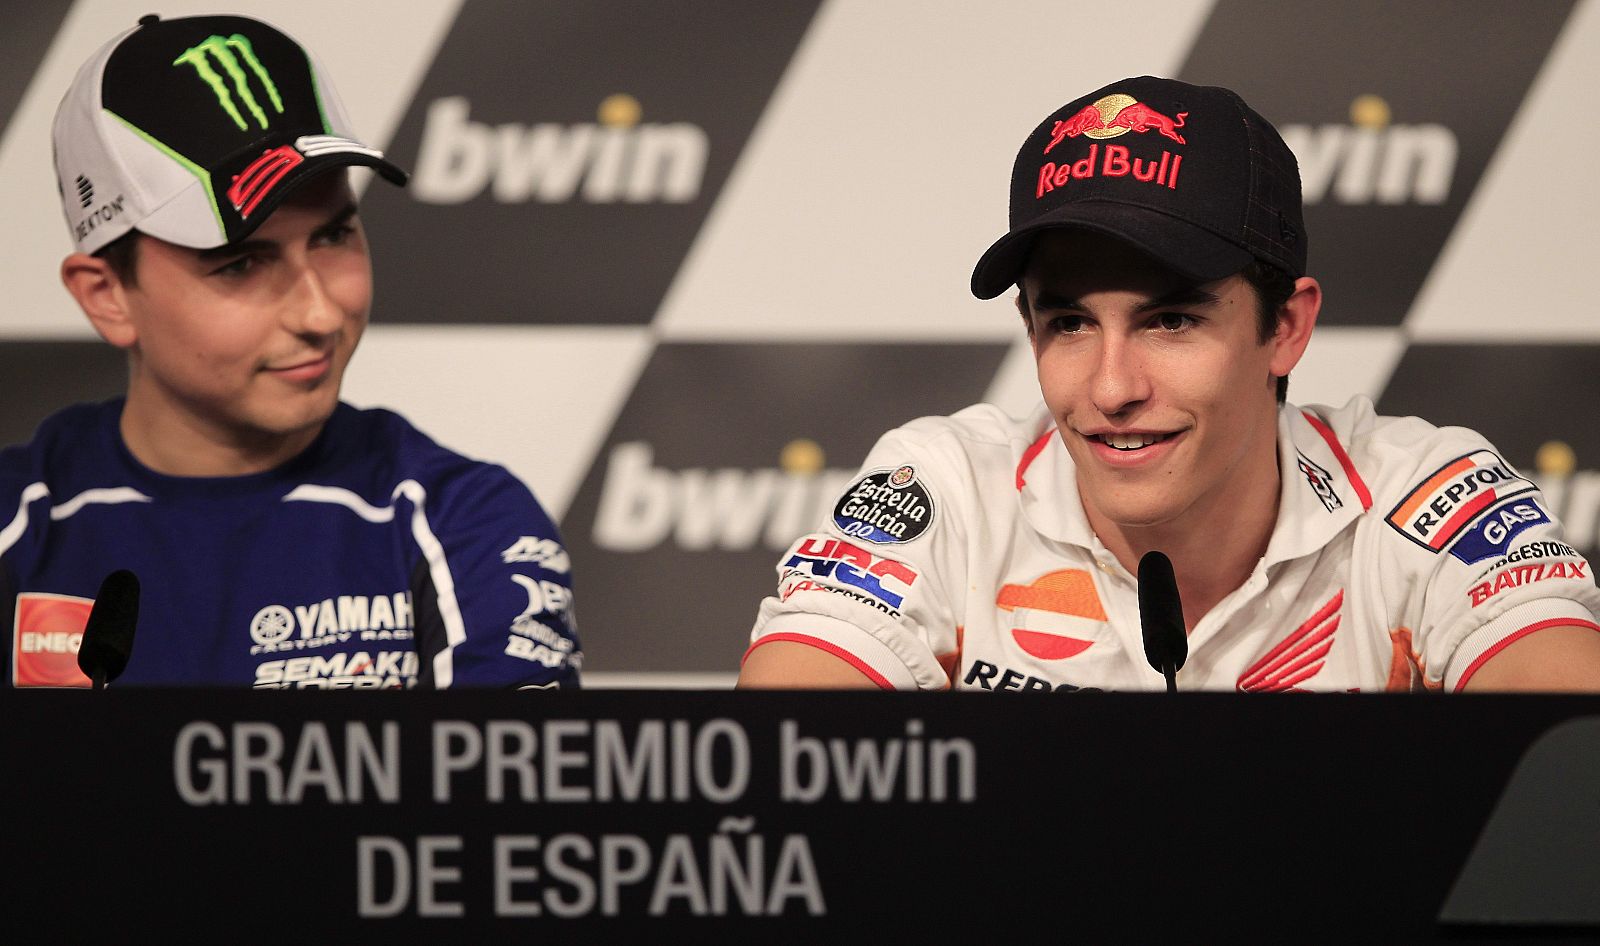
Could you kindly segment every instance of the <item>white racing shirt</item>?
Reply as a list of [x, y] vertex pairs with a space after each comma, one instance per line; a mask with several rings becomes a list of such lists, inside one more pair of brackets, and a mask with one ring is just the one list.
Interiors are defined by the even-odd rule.
[[[1588, 562], [1565, 542], [1538, 490], [1473, 430], [1375, 414], [1370, 400], [1358, 397], [1342, 408], [1282, 406], [1279, 413], [1280, 511], [1265, 554], [1244, 583], [1205, 614], [1189, 635], [1187, 660], [1176, 676], [1179, 690], [1368, 691], [1461, 688], [1484, 661], [1513, 640], [1547, 626], [1578, 625], [1599, 631], [1600, 595]], [[920, 418], [883, 436], [821, 530], [800, 538], [778, 562], [778, 594], [762, 601], [750, 648], [776, 639], [810, 643], [847, 660], [885, 689], [1153, 690], [1167, 685], [1145, 658], [1135, 579], [1100, 543], [1082, 510], [1072, 461], [1046, 410], [1022, 422], [987, 404], [946, 417]]]

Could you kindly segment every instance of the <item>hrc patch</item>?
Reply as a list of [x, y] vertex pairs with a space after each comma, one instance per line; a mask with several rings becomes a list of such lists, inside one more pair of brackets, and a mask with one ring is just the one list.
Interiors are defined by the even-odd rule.
[[823, 535], [804, 536], [780, 567], [780, 597], [785, 600], [797, 591], [822, 590], [844, 594], [897, 616], [919, 574], [912, 567], [895, 559], [877, 556], [850, 543]]
[[849, 488], [834, 507], [832, 520], [844, 535], [879, 544], [893, 544], [911, 541], [925, 532], [934, 518], [935, 506], [932, 496], [918, 479], [915, 468], [909, 464], [890, 469], [880, 469], [864, 475]]
[[1537, 490], [1536, 485], [1522, 476], [1491, 450], [1481, 449], [1454, 459], [1435, 471], [1405, 497], [1387, 517], [1388, 524], [1410, 540], [1434, 553], [1440, 552], [1468, 528], [1479, 523], [1486, 511], [1510, 497]]
[[1549, 517], [1535, 495], [1506, 502], [1489, 510], [1463, 531], [1461, 536], [1450, 549], [1450, 554], [1469, 565], [1506, 553], [1512, 541], [1522, 532], [1535, 525], [1551, 523]]

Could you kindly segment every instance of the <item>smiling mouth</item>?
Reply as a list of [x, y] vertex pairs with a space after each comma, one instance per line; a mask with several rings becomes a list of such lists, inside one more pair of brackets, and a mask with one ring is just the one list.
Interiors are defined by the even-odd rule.
[[1141, 433], [1108, 433], [1099, 435], [1092, 435], [1089, 439], [1094, 440], [1120, 451], [1129, 452], [1170, 439], [1175, 434]]
[[323, 354], [319, 356], [291, 364], [268, 368], [269, 371], [288, 372], [318, 367], [327, 362], [330, 358], [330, 354]]

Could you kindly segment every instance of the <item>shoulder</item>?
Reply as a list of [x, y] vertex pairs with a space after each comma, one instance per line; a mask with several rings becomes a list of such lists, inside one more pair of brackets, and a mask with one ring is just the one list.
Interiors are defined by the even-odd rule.
[[328, 455], [334, 465], [366, 469], [395, 484], [411, 481], [430, 489], [450, 489], [464, 483], [477, 487], [491, 484], [515, 491], [530, 492], [521, 480], [502, 465], [468, 456], [439, 443], [399, 413], [383, 408], [357, 408], [341, 402], [328, 425]]
[[104, 402], [75, 404], [57, 411], [40, 423], [29, 441], [0, 448], [0, 489], [13, 490], [29, 482], [47, 482], [57, 489], [66, 487], [82, 472], [104, 474], [114, 459], [108, 455], [112, 440], [106, 434], [115, 427], [123, 404], [120, 398]]
[[1315, 404], [1296, 409], [1328, 444], [1336, 457], [1348, 463], [1347, 474], [1359, 479], [1370, 493], [1372, 510], [1387, 513], [1429, 482], [1444, 486], [1453, 471], [1464, 475], [1477, 466], [1493, 471], [1473, 478], [1482, 485], [1485, 477], [1521, 478], [1485, 437], [1468, 427], [1438, 426], [1416, 416], [1378, 415], [1369, 399], [1360, 395], [1338, 408]]
[[1318, 415], [1346, 446], [1353, 467], [1371, 489], [1370, 521], [1385, 543], [1399, 551], [1401, 561], [1430, 567], [1449, 563], [1442, 551], [1465, 563], [1479, 562], [1505, 552], [1520, 534], [1537, 525], [1542, 538], [1560, 538], [1535, 481], [1518, 470], [1488, 439], [1473, 429], [1457, 426], [1436, 426], [1416, 417], [1395, 417], [1376, 414], [1367, 398], [1358, 398], [1338, 410], [1310, 407], [1306, 413]]

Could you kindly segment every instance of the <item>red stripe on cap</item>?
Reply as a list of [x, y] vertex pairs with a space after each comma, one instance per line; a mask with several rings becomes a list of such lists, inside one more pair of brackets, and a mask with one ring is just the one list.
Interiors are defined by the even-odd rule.
[[1364, 510], [1370, 511], [1372, 504], [1370, 492], [1355, 468], [1352, 462], [1330, 427], [1312, 412], [1303, 410], [1303, 416], [1323, 438], [1339, 463], [1361, 502]]
[[1034, 442], [1025, 451], [1016, 470], [1015, 483], [1016, 488], [1019, 492], [1025, 486], [1025, 472], [1038, 455], [1047, 445], [1055, 429], [1048, 429]]
[[1576, 619], [1558, 618], [1543, 621], [1524, 627], [1496, 643], [1475, 659], [1462, 674], [1453, 692], [1461, 692], [1475, 673], [1490, 659], [1512, 643], [1534, 632], [1554, 626], [1572, 626], [1586, 628], [1600, 633], [1600, 626], [1592, 622]]
[[855, 655], [831, 642], [806, 635], [791, 633], [776, 633], [763, 637], [752, 643], [741, 659], [741, 666], [755, 648], [772, 641], [788, 641], [815, 647], [840, 658], [864, 674], [880, 689], [889, 690], [897, 689], [885, 677]]

